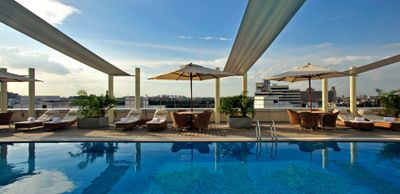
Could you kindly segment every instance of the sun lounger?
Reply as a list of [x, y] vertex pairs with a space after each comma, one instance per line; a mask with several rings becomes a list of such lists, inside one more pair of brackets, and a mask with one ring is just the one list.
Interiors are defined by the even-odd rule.
[[165, 110], [158, 109], [154, 114], [153, 119], [147, 122], [146, 123], [147, 128], [151, 130], [158, 130], [165, 129], [167, 126], [167, 118], [168, 112], [169, 111]]
[[53, 118], [59, 115], [59, 112], [55, 110], [49, 110], [44, 113], [37, 119], [36, 119], [33, 117], [28, 118], [28, 120], [26, 121], [18, 122], [14, 123], [15, 125], [15, 132], [17, 132], [17, 130], [23, 128], [30, 129], [35, 127], [39, 127], [43, 126], [43, 122], [51, 121]]
[[361, 130], [363, 129], [368, 130], [372, 130], [374, 127], [374, 123], [370, 121], [366, 121], [363, 117], [355, 117], [351, 114], [346, 112], [340, 112], [338, 116], [339, 121], [336, 121], [337, 125], [350, 127], [351, 128]]
[[77, 110], [70, 110], [63, 118], [61, 121], [58, 117], [53, 118], [52, 121], [43, 122], [43, 128], [53, 130], [60, 129], [64, 129], [68, 128], [74, 123], [77, 121], [79, 114]]
[[359, 109], [357, 112], [362, 116], [370, 121], [374, 122], [374, 126], [377, 128], [380, 128], [394, 130], [400, 130], [400, 122], [398, 121], [395, 120], [397, 119], [390, 117], [383, 117], [373, 113], [372, 111], [369, 111], [365, 109]]
[[115, 123], [115, 130], [126, 130], [131, 129], [139, 124], [141, 117], [141, 112], [140, 110], [136, 110], [132, 109], [133, 110], [130, 110], [126, 117], [122, 118], [121, 119], [120, 121], [116, 122]]

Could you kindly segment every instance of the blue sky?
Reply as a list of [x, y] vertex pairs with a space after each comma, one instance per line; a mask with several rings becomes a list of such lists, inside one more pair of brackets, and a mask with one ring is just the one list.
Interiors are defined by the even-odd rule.
[[[189, 95], [189, 84], [184, 81], [168, 81], [146, 80], [152, 76], [175, 69], [181, 65], [191, 62], [209, 67], [219, 67], [223, 68], [232, 46], [247, 4], [246, 0], [185, 0], [118, 0], [114, 1], [102, 0], [76, 0], [66, 1], [34, 0], [17, 0], [23, 5], [86, 47], [121, 69], [133, 74], [135, 66], [142, 68], [142, 95], [170, 94]], [[281, 73], [290, 68], [308, 63], [308, 62], [337, 70], [344, 70], [353, 65], [358, 66], [400, 53], [400, 26], [398, 22], [400, 18], [400, 1], [353, 0], [349, 1], [309, 0], [302, 7], [266, 52], [250, 70], [248, 88], [252, 94], [256, 83], [268, 76]], [[107, 88], [107, 76], [67, 57], [0, 23], [0, 66], [6, 66], [9, 71], [26, 74], [28, 66], [37, 68], [37, 77], [45, 82], [37, 84], [37, 95], [58, 95], [65, 96], [74, 95], [78, 89], [85, 89], [90, 93], [102, 94]], [[387, 90], [399, 88], [399, 63], [374, 71], [359, 75], [359, 94], [374, 95], [373, 89], [378, 87]], [[115, 78], [115, 96], [134, 95], [134, 79], [130, 77]], [[241, 90], [241, 78], [236, 77], [222, 79], [222, 96], [239, 94]], [[194, 96], [213, 96], [214, 81], [205, 81], [194, 85]], [[349, 83], [347, 78], [330, 79], [329, 86], [336, 86], [339, 95], [348, 95], [348, 87]], [[9, 91], [27, 94], [27, 84], [10, 83]], [[292, 83], [290, 87], [305, 89], [306, 83]], [[320, 89], [320, 81], [313, 81], [314, 88]]]

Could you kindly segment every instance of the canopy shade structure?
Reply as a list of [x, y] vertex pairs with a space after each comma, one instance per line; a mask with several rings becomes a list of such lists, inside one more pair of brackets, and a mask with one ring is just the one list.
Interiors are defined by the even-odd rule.
[[400, 62], [400, 54], [394, 56], [386, 58], [382, 60], [378, 61], [362, 66], [351, 69], [343, 72], [346, 75], [354, 75], [362, 73], [388, 65], [395, 63]]
[[312, 103], [311, 84], [311, 80], [336, 77], [345, 76], [343, 73], [324, 68], [308, 63], [307, 65], [295, 68], [293, 70], [267, 78], [265, 79], [268, 80], [283, 81], [292, 82], [303, 81], [308, 80], [309, 84], [309, 90], [308, 88], [310, 103], [310, 111], [312, 111]]
[[154, 77], [148, 79], [172, 80], [190, 80], [190, 89], [191, 97], [190, 101], [191, 105], [191, 111], [193, 111], [192, 96], [193, 98], [192, 86], [192, 82], [193, 80], [197, 80], [201, 81], [204, 80], [220, 78], [234, 75], [232, 74], [204, 67], [190, 63], [181, 67], [180, 69]]
[[40, 81], [41, 83], [41, 80], [32, 80], [32, 79], [22, 75], [19, 75], [11, 73], [0, 71], [0, 82], [23, 82], [36, 81]]
[[128, 76], [129, 74], [121, 70], [103, 59], [57, 29], [30, 11], [13, 0], [0, 0], [0, 21], [5, 24], [38, 41], [70, 57], [104, 73], [115, 76]]
[[237, 35], [225, 67], [223, 71], [241, 75], [248, 71], [256, 62], [271, 44], [274, 40], [304, 3], [306, 0], [293, 0], [289, 1], [275, 0], [249, 0], [248, 4]]

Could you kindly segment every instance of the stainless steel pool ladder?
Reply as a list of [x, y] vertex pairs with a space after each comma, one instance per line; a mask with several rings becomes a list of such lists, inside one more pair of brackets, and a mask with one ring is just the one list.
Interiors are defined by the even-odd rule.
[[261, 133], [261, 129], [260, 124], [258, 119], [256, 125], [255, 129], [256, 137], [257, 141], [261, 141], [262, 136]]
[[275, 125], [275, 123], [272, 119], [272, 122], [270, 128], [271, 135], [272, 141], [277, 141], [277, 133]]

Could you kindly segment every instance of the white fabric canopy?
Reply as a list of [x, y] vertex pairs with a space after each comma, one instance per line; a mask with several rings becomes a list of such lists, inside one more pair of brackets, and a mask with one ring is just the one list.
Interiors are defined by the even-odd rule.
[[251, 68], [276, 38], [303, 4], [305, 0], [292, 0], [288, 1], [284, 0], [249, 0], [246, 10], [233, 46], [225, 67], [223, 71], [242, 75]]

